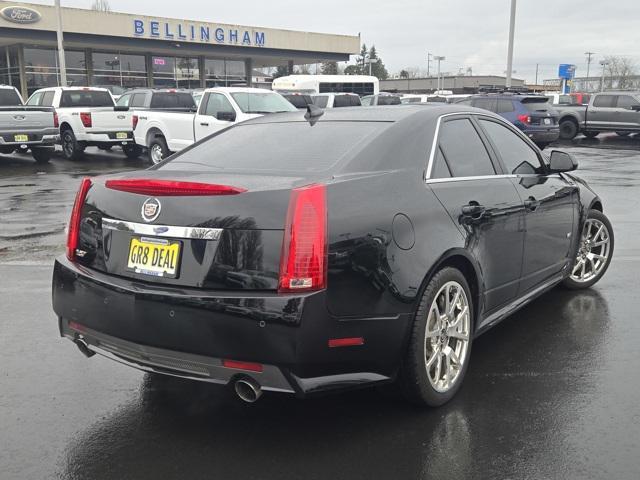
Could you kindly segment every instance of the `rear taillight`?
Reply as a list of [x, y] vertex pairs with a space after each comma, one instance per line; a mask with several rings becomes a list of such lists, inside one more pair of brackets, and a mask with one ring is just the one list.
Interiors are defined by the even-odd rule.
[[263, 370], [263, 365], [258, 363], [246, 362], [233, 360], [223, 359], [223, 365], [225, 368], [229, 368], [248, 371], [261, 373]]
[[92, 114], [89, 112], [81, 112], [80, 115], [81, 121], [85, 128], [91, 128], [92, 126]]
[[531, 122], [531, 117], [528, 115], [524, 114], [518, 116], [518, 120], [522, 123], [526, 124], [530, 124]]
[[55, 128], [59, 128], [59, 117], [57, 112], [55, 110], [53, 113], [53, 118], [54, 126]]
[[107, 180], [105, 183], [106, 188], [132, 193], [153, 196], [205, 196], [228, 195], [234, 195], [246, 192], [246, 189], [232, 186], [192, 182], [165, 180], [141, 179], [124, 179], [122, 180]]
[[138, 115], [133, 115], [132, 118], [132, 122], [133, 130], [135, 130], [139, 122], [139, 118]]
[[325, 288], [327, 283], [327, 220], [326, 185], [310, 185], [292, 190], [287, 216], [281, 257], [279, 287], [279, 292], [284, 293], [319, 290]]
[[76, 257], [76, 250], [78, 246], [82, 208], [85, 202], [89, 190], [92, 184], [91, 179], [87, 178], [83, 178], [76, 196], [68, 228], [67, 244], [66, 255], [69, 260], [74, 260]]

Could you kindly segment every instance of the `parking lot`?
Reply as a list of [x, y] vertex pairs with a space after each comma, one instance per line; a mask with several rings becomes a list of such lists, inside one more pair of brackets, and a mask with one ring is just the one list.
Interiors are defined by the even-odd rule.
[[0, 391], [0, 479], [73, 479], [182, 478], [259, 479], [396, 478], [631, 479], [640, 477], [640, 391], [637, 387], [640, 333], [638, 288], [640, 253], [640, 138], [605, 135], [595, 139], [578, 138], [560, 146], [580, 161], [578, 173], [599, 193], [616, 233], [615, 255], [609, 272], [592, 290], [580, 291], [553, 290], [476, 340], [464, 387], [453, 401], [439, 409], [418, 410], [388, 391], [368, 390], [301, 401], [283, 395], [267, 394], [256, 405], [243, 404], [221, 387], [147, 375], [96, 356], [88, 360], [69, 342], [60, 338], [51, 305], [50, 281], [53, 258], [64, 252], [64, 230], [80, 177], [146, 167], [146, 160], [128, 161], [118, 150], [108, 153], [90, 149], [84, 162], [67, 162], [58, 157], [47, 165], [37, 165], [30, 156], [0, 157]]

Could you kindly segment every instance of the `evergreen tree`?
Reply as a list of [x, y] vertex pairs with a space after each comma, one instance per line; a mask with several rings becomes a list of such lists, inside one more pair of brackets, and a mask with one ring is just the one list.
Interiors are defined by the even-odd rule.
[[323, 62], [321, 66], [321, 70], [322, 74], [327, 75], [337, 75], [338, 73], [338, 66], [337, 62], [333, 61], [326, 61], [328, 62]]

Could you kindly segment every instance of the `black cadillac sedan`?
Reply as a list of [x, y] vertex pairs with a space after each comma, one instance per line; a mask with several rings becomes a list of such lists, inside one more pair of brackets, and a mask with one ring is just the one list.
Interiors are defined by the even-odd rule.
[[245, 122], [221, 131], [148, 170], [82, 180], [71, 215], [66, 256], [56, 261], [53, 277], [53, 302], [61, 335], [73, 341], [87, 357], [98, 353], [141, 370], [233, 386], [241, 398], [252, 403], [265, 391], [287, 392], [301, 397], [320, 392], [395, 382], [411, 402], [432, 406], [444, 404], [459, 390], [470, 361], [473, 339], [535, 298], [561, 283], [570, 289], [589, 288], [605, 274], [613, 254], [614, 234], [598, 196], [580, 179], [569, 173], [578, 167], [570, 155], [554, 150], [548, 158], [516, 128], [490, 112], [460, 106], [436, 104], [387, 108], [318, 110], [275, 115]]

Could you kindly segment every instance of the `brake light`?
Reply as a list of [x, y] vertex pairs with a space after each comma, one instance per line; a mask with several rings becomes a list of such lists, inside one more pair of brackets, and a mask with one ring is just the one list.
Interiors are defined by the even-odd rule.
[[530, 124], [531, 121], [531, 117], [528, 115], [524, 114], [518, 116], [518, 120], [522, 123], [526, 124]]
[[92, 114], [89, 112], [81, 112], [80, 115], [81, 121], [85, 128], [91, 128], [92, 126]]
[[360, 346], [364, 345], [364, 337], [353, 337], [351, 338], [347, 338], [329, 339], [328, 344], [329, 348], [335, 348], [353, 346]]
[[258, 363], [245, 362], [233, 360], [226, 360], [226, 359], [222, 361], [225, 368], [230, 368], [254, 372], [258, 372], [258, 373], [263, 371], [263, 365]]
[[138, 125], [139, 119], [138, 115], [133, 115], [132, 118], [132, 124], [134, 131]]
[[84, 177], [82, 180], [74, 202], [68, 229], [66, 256], [70, 260], [74, 260], [76, 257], [76, 250], [78, 246], [82, 208], [85, 202], [87, 194], [92, 184], [91, 178]]
[[53, 118], [54, 126], [55, 128], [59, 128], [59, 117], [57, 111], [54, 110], [53, 114]]
[[104, 185], [109, 189], [151, 196], [205, 196], [228, 195], [234, 195], [246, 192], [247, 190], [242, 188], [224, 185], [166, 180], [142, 179], [125, 179], [121, 180], [107, 180]]
[[315, 184], [294, 189], [291, 194], [285, 228], [280, 267], [279, 293], [319, 290], [325, 288], [327, 283], [327, 222], [326, 185]]

